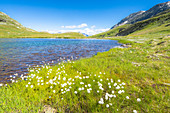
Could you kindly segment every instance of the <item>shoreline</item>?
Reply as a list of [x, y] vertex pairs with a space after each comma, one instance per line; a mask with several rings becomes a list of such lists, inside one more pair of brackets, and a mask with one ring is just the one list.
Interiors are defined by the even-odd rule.
[[[11, 73], [15, 73], [14, 74], [10, 74], [10, 76], [14, 76], [15, 74], [16, 73], [20, 74], [19, 75], [18, 77], [23, 74], [26, 76], [27, 76], [26, 71], [26, 70], [23, 71], [17, 70], [17, 72], [13, 72]], [[12, 78], [6, 77], [2, 77], [1, 80], [2, 82], [1, 83], [5, 84], [3, 83], [8, 83], [11, 81], [8, 81]], [[63, 40], [95, 40], [93, 39], [60, 39]], [[119, 44], [117, 40], [116, 39], [118, 46], [114, 46], [113, 48], [118, 48], [122, 48], [120, 44], [119, 46], [120, 42]], [[40, 39], [40, 40], [45, 38], [40, 38], [42, 39], [38, 38], [23, 38], [26, 39], [32, 39], [30, 40], [35, 39]], [[90, 57], [86, 55], [86, 57], [81, 57], [78, 59], [73, 59], [75, 60], [79, 60], [81, 58], [90, 58]], [[98, 52], [92, 55], [91, 56], [91, 57], [94, 56], [99, 52], [101, 53], [106, 52], [106, 51], [100, 52], [99, 50]], [[37, 65], [41, 64], [42, 61], [41, 61], [38, 63], [34, 64], [34, 66]], [[56, 64], [51, 64], [52, 65], [56, 65], [59, 63], [54, 63]], [[23, 72], [25, 73], [18, 73], [18, 71]], [[11, 38], [14, 39], [19, 39], [17, 38]], [[94, 39], [97, 40], [102, 40], [100, 39]], [[107, 51], [109, 51], [111, 49], [113, 49], [111, 48], [108, 50]], [[7, 76], [7, 75], [8, 74], [4, 75]], [[101, 39], [104, 40], [106, 39]], [[48, 63], [48, 61], [46, 62]], [[50, 64], [50, 60], [49, 62]], [[54, 62], [53, 60], [52, 62]], [[25, 69], [24, 67], [23, 69]]]

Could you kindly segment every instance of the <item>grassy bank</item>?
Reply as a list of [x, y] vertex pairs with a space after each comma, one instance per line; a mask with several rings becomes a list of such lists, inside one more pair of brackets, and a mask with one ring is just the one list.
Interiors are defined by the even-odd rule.
[[[62, 63], [52, 67], [46, 65], [38, 67], [34, 69], [30, 69], [30, 74], [26, 81], [22, 80], [13, 81], [13, 84], [5, 86], [3, 85], [0, 89], [0, 112], [40, 112], [50, 110], [60, 112], [121, 112], [146, 112], [169, 113], [169, 97], [170, 93], [169, 88], [170, 79], [169, 77], [170, 73], [169, 50], [169, 38], [168, 34], [158, 34], [156, 35], [147, 35], [110, 38], [111, 39], [115, 39], [122, 43], [130, 44], [129, 48], [114, 48], [106, 52], [98, 54], [90, 58], [82, 59], [72, 62]], [[25, 79], [22, 76], [21, 79]]]

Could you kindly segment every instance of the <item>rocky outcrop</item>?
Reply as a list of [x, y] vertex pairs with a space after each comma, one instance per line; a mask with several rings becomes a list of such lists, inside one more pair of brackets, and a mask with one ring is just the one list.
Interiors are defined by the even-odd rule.
[[131, 14], [125, 18], [121, 20], [118, 24], [114, 25], [111, 29], [115, 28], [122, 25], [129, 24], [133, 24], [139, 21], [145, 20], [150, 18], [158, 14], [159, 13], [160, 13], [166, 10], [170, 9], [170, 1], [167, 2], [163, 3], [161, 3], [156, 5], [150, 9], [146, 11], [141, 11]]

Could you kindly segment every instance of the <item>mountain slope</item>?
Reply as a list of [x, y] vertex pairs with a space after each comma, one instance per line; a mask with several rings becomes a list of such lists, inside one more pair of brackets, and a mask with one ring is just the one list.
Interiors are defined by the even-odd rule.
[[170, 32], [169, 26], [170, 28], [169, 23], [170, 25], [170, 10], [166, 10], [168, 11], [165, 11], [162, 13], [151, 18], [141, 21], [137, 22], [133, 24], [127, 28], [123, 30], [116, 34], [116, 36], [124, 36], [128, 35], [132, 33], [135, 34], [135, 32], [139, 32], [137, 33], [141, 32], [142, 29], [144, 31], [152, 29], [154, 30], [149, 32], [154, 32], [154, 33], [159, 31], [159, 32], [167, 29], [168, 31], [168, 28]]
[[139, 21], [145, 20], [150, 18], [158, 14], [159, 13], [160, 13], [166, 10], [170, 9], [170, 1], [163, 3], [161, 3], [156, 5], [150, 9], [146, 11], [141, 11], [131, 14], [125, 18], [121, 20], [118, 24], [114, 25], [111, 29], [112, 29], [125, 24], [133, 24]]
[[45, 32], [38, 32], [32, 29], [28, 28], [25, 27], [15, 20], [11, 18], [6, 14], [2, 12], [0, 12], [0, 38], [86, 38], [83, 34], [79, 33], [66, 33], [56, 34], [52, 34]]
[[92, 38], [96, 37], [97, 38], [110, 37], [114, 36], [118, 36], [135, 35], [139, 35], [150, 34], [164, 32], [168, 33], [169, 32], [170, 34], [170, 9], [168, 10], [167, 10], [158, 14], [151, 18], [141, 21], [137, 22], [133, 24], [127, 24], [120, 26], [117, 27], [106, 32], [91, 36]]

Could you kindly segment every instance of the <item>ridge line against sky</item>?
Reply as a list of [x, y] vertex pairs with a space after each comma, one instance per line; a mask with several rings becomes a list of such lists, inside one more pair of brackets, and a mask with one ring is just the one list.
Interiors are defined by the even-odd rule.
[[0, 4], [0, 11], [1, 11], [7, 14], [12, 18], [16, 20], [26, 27], [28, 27], [38, 31], [44, 31], [52, 33], [73, 32], [79, 32], [84, 33], [89, 35], [93, 35], [99, 33], [109, 30], [112, 26], [118, 23], [119, 21], [127, 16], [132, 13], [140, 11], [145, 11], [149, 9], [155, 5], [161, 3], [169, 1], [167, 0], [138, 0], [140, 1], [132, 0], [80, 0], [47, 0], [3, 0]]

